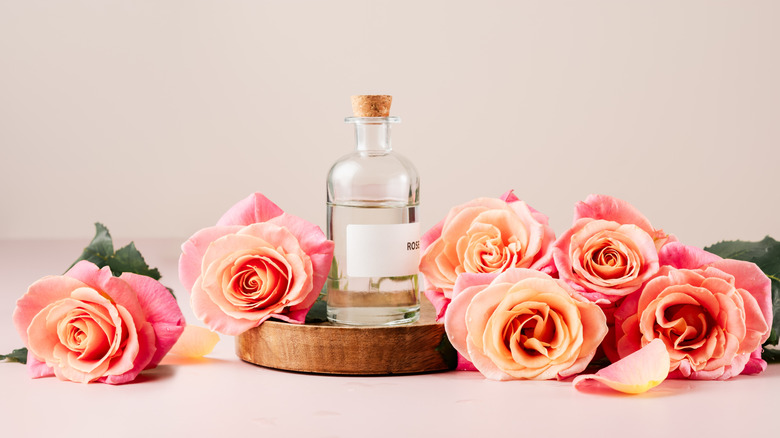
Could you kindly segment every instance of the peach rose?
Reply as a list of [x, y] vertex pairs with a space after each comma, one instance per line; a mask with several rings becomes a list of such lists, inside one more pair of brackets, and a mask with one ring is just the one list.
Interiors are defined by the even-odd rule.
[[[657, 338], [663, 340], [671, 358], [671, 377], [724, 380], [743, 373], [755, 373], [763, 370], [767, 365], [760, 357], [761, 345], [769, 337], [772, 318], [770, 281], [754, 263], [723, 259], [698, 249], [674, 243], [664, 250], [661, 258], [670, 265], [661, 268], [660, 275], [647, 283], [642, 291], [629, 296], [615, 313], [616, 324], [617, 352], [620, 357], [625, 357]], [[679, 269], [675, 266], [695, 264], [707, 260], [706, 264], [695, 269]]]
[[191, 302], [194, 313], [212, 329], [224, 334], [235, 335], [257, 326], [270, 317], [294, 323], [303, 323], [307, 312], [316, 300], [323, 285], [332, 260], [333, 243], [327, 239], [319, 228], [301, 219], [282, 212], [276, 205], [260, 194], [254, 194], [232, 207], [215, 226], [198, 231], [183, 245], [179, 265], [180, 278], [185, 287], [191, 291]]
[[625, 201], [602, 195], [592, 195], [575, 207], [575, 224], [557, 239], [552, 248], [552, 257], [559, 276], [585, 297], [602, 305], [608, 305], [637, 290], [657, 273], [659, 268], [658, 250], [671, 238], [659, 230], [655, 230], [643, 215]]
[[45, 277], [32, 284], [25, 295], [19, 299], [13, 316], [14, 324], [28, 350], [28, 368], [34, 378], [56, 375], [60, 379], [86, 383], [94, 381], [117, 384], [133, 381], [142, 370], [155, 367], [178, 339], [184, 328], [184, 318], [175, 300], [166, 288], [152, 278], [129, 273], [114, 277], [108, 267], [100, 269], [89, 261], [80, 261], [63, 276]]
[[421, 257], [420, 270], [425, 277], [427, 284], [426, 294], [436, 307], [441, 318], [451, 296], [454, 285], [459, 275], [465, 273], [486, 273], [501, 272], [511, 268], [524, 268], [541, 269], [549, 264], [549, 249], [555, 238], [546, 216], [534, 210], [509, 191], [501, 199], [479, 198], [453, 208], [444, 220], [425, 233], [421, 239], [423, 253]]
[[462, 274], [454, 286], [452, 301], [445, 316], [445, 329], [452, 344], [461, 355], [486, 377], [492, 380], [565, 378], [583, 371], [591, 360], [607, 332], [606, 317], [598, 306], [580, 297], [562, 281], [535, 270], [513, 268], [499, 274]]

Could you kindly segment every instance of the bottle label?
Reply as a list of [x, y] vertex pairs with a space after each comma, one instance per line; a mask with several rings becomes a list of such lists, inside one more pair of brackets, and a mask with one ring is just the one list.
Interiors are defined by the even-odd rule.
[[349, 224], [346, 228], [346, 275], [352, 277], [394, 277], [414, 275], [418, 274], [418, 268], [420, 260], [420, 222], [402, 224]]

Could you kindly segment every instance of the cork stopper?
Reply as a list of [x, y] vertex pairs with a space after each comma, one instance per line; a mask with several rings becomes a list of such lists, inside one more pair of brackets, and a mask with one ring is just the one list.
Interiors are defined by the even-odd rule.
[[351, 97], [352, 109], [355, 117], [388, 117], [392, 101], [392, 96], [388, 95], [356, 95]]

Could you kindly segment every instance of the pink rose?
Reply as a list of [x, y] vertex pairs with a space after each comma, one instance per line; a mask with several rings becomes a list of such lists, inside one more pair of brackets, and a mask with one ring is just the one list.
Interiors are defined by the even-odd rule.
[[191, 302], [194, 313], [212, 329], [228, 335], [236, 335], [257, 326], [270, 317], [294, 323], [303, 323], [307, 312], [317, 299], [331, 265], [333, 245], [318, 227], [292, 215], [287, 214], [265, 197], [256, 193], [234, 205], [219, 221], [216, 226], [200, 230], [182, 245], [182, 254], [179, 261], [179, 275], [184, 287], [191, 291]]
[[114, 277], [108, 267], [101, 269], [90, 262], [80, 261], [63, 276], [47, 276], [32, 284], [25, 295], [19, 299], [13, 316], [14, 324], [28, 350], [28, 367], [33, 378], [56, 375], [59, 379], [85, 383], [94, 381], [116, 384], [131, 382], [142, 370], [156, 367], [184, 330], [184, 318], [175, 300], [166, 288], [152, 278], [129, 273]]
[[[583, 371], [591, 360], [607, 332], [606, 317], [597, 305], [580, 297], [564, 282], [539, 271], [513, 268], [499, 274], [462, 274], [455, 284], [452, 300], [445, 316], [445, 329], [452, 344], [461, 355], [486, 377], [492, 380], [565, 378]], [[461, 364], [460, 369], [467, 368]]]
[[501, 272], [511, 268], [525, 268], [540, 269], [549, 265], [549, 249], [555, 237], [546, 217], [521, 201], [509, 191], [501, 199], [479, 198], [453, 208], [444, 219], [421, 237], [423, 251], [420, 268], [427, 282], [426, 296], [434, 303], [441, 318], [452, 295], [452, 290], [459, 275], [465, 273], [486, 273]]
[[[755, 373], [764, 370], [767, 364], [760, 358], [761, 346], [770, 334], [772, 311], [770, 281], [754, 263], [724, 259], [695, 248], [672, 242], [661, 251], [662, 262], [667, 266], [662, 267], [660, 275], [647, 283], [642, 291], [628, 297], [615, 313], [617, 345], [617, 355], [625, 357], [658, 337], [664, 342], [671, 358], [671, 377], [724, 380], [743, 373]], [[699, 264], [695, 269], [680, 269], [676, 266], [689, 267]]]
[[608, 305], [637, 290], [657, 273], [659, 268], [658, 249], [670, 239], [663, 231], [655, 230], [641, 213], [625, 201], [602, 195], [590, 195], [585, 201], [576, 204], [574, 225], [556, 240], [552, 248], [552, 256], [559, 276], [585, 297], [602, 305]]

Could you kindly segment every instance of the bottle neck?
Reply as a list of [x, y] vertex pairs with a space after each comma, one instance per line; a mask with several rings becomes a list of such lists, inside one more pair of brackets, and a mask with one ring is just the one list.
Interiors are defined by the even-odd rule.
[[356, 149], [359, 151], [386, 152], [391, 151], [390, 124], [385, 122], [380, 122], [376, 123], [355, 123], [356, 143]]

